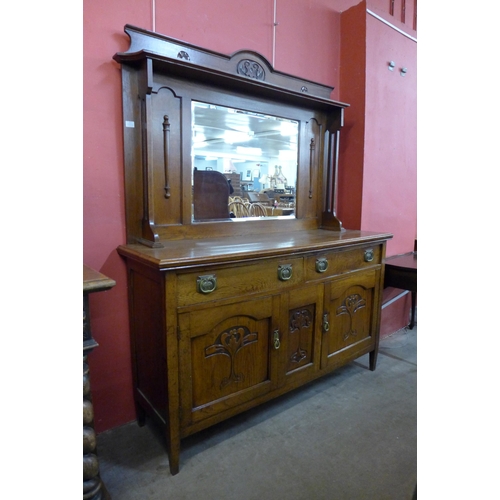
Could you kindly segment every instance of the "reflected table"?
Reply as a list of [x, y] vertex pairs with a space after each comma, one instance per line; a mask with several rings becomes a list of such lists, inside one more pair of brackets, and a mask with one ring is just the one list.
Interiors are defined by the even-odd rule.
[[279, 216], [292, 215], [294, 212], [294, 208], [285, 208], [269, 206], [266, 206], [267, 215], [270, 216]]
[[417, 252], [415, 251], [386, 258], [385, 263], [385, 271], [384, 288], [392, 287], [410, 291], [412, 299], [411, 312], [411, 318], [409, 328], [413, 329], [415, 322], [415, 314], [417, 283]]

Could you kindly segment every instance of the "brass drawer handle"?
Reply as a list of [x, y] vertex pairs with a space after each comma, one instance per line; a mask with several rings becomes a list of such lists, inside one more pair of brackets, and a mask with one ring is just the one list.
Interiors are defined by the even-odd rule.
[[277, 328], [273, 333], [273, 346], [275, 350], [278, 350], [280, 348], [280, 344], [279, 331]]
[[329, 331], [330, 327], [328, 319], [328, 315], [326, 312], [323, 316], [323, 333], [325, 333]]
[[319, 273], [324, 273], [328, 268], [328, 260], [325, 258], [320, 258], [316, 260], [316, 271]]
[[197, 282], [197, 290], [199, 293], [208, 294], [212, 292], [216, 289], [217, 285], [217, 279], [216, 275], [204, 275], [198, 277]]
[[364, 259], [366, 262], [370, 262], [373, 261], [374, 257], [374, 253], [373, 249], [370, 249], [366, 250], [364, 255]]
[[278, 266], [278, 276], [279, 280], [284, 281], [291, 279], [292, 275], [292, 265], [290, 264], [285, 264], [287, 265], [282, 265]]

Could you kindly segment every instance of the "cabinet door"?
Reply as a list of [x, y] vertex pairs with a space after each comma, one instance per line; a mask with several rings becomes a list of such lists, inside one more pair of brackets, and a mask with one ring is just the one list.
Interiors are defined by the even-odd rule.
[[323, 308], [323, 285], [315, 285], [298, 289], [288, 293], [287, 313], [286, 317], [287, 323], [284, 329], [283, 348], [285, 352], [284, 371], [287, 384], [299, 384], [304, 382], [320, 369], [321, 325]]
[[322, 368], [338, 366], [374, 349], [377, 344], [376, 334], [378, 336], [376, 308], [373, 306], [379, 302], [379, 288], [380, 270], [376, 268], [369, 271], [356, 272], [335, 280], [325, 285], [325, 310], [323, 323]]
[[181, 425], [185, 428], [200, 421], [225, 412], [224, 418], [238, 411], [233, 409], [269, 392], [277, 386], [277, 370], [278, 350], [273, 348], [272, 338], [273, 332], [278, 328], [277, 315], [274, 311], [279, 312], [279, 296], [256, 299], [234, 304], [222, 305], [215, 303], [209, 308], [199, 309], [179, 315], [180, 341]]

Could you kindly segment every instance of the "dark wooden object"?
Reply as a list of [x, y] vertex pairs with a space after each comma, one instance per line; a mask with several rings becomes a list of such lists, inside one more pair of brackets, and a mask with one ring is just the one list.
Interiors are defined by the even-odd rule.
[[231, 173], [225, 173], [224, 175], [230, 182], [233, 189], [233, 194], [232, 192], [231, 196], [241, 196], [243, 195], [241, 187], [241, 179], [239, 174]]
[[415, 322], [415, 314], [417, 287], [417, 251], [389, 257], [386, 259], [385, 268], [385, 274], [384, 287], [392, 287], [410, 291], [412, 304], [411, 309], [411, 316], [409, 328], [413, 329]]
[[[127, 264], [135, 404], [138, 422], [142, 425], [147, 415], [155, 420], [165, 433], [172, 475], [179, 471], [181, 439], [309, 382], [369, 352], [369, 369], [376, 368], [386, 240], [393, 236], [345, 229], [336, 215], [337, 170], [340, 132], [345, 104], [329, 99], [332, 88], [275, 71], [261, 55], [244, 50], [227, 56], [128, 25], [124, 28], [131, 38], [130, 50], [113, 56], [122, 65], [127, 231], [127, 243], [117, 249]], [[192, 220], [191, 101], [199, 101], [279, 117], [299, 122], [299, 147], [295, 217], [272, 220], [268, 217], [206, 221]], [[164, 197], [165, 164], [168, 171], [171, 198]], [[167, 115], [169, 126], [168, 136], [161, 129]]]
[[83, 270], [83, 500], [110, 500], [111, 498], [102, 481], [99, 474], [99, 466], [97, 454], [96, 437], [94, 426], [94, 416], [90, 384], [90, 376], [87, 358], [94, 348], [98, 347], [97, 342], [92, 338], [90, 321], [89, 294], [110, 289], [116, 285], [115, 281], [84, 265]]
[[206, 171], [194, 170], [193, 175], [193, 192], [194, 220], [198, 221], [203, 220], [228, 219], [229, 215], [228, 205], [229, 199], [229, 186], [227, 178], [219, 172], [215, 171]]

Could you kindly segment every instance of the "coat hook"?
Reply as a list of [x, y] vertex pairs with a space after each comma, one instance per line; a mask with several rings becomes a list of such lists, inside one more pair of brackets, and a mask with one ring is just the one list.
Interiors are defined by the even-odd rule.
[[388, 68], [390, 71], [394, 71], [393, 70], [395, 66], [395, 62], [394, 61], [390, 61], [388, 64]]
[[407, 72], [407, 68], [403, 67], [405, 68], [401, 68], [400, 74], [401, 76], [405, 76]]

